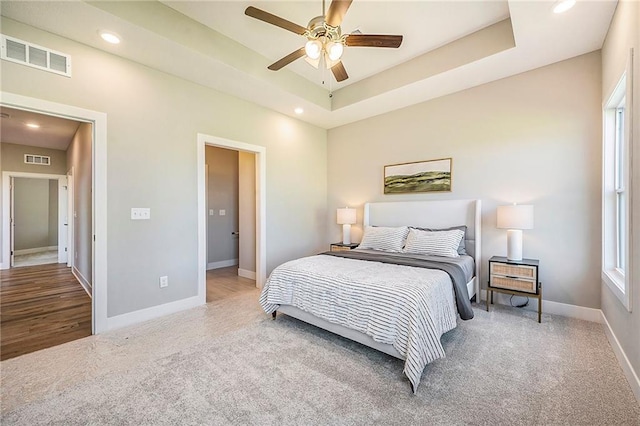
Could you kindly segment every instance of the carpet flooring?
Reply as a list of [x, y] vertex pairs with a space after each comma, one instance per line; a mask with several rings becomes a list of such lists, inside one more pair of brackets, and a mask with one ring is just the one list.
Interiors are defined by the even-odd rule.
[[363, 424], [480, 425], [640, 425], [640, 408], [617, 362], [600, 324], [546, 314], [538, 325], [535, 312], [498, 306], [489, 313], [474, 304], [475, 319], [462, 322], [442, 338], [447, 357], [426, 366], [417, 395], [412, 394], [408, 380], [403, 376], [401, 361], [280, 314], [275, 322], [260, 312], [254, 292], [132, 327], [81, 340], [2, 362], [2, 425], [84, 425], [88, 424], [141, 425], [253, 424], [266, 425], [359, 425]]

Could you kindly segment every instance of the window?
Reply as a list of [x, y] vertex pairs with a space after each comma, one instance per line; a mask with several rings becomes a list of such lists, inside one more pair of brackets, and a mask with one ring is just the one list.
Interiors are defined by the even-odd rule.
[[631, 141], [631, 105], [627, 103], [627, 88], [631, 86], [627, 82], [627, 76], [631, 73], [625, 73], [620, 80], [604, 107], [603, 156], [603, 224], [602, 279], [630, 312], [631, 308], [628, 249], [630, 245], [629, 226], [630, 211], [629, 192], [629, 165]]

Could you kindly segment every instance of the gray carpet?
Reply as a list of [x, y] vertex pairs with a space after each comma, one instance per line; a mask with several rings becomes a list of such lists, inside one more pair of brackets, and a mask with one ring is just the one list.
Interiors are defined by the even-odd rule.
[[459, 425], [640, 425], [640, 409], [599, 324], [548, 315], [538, 324], [533, 312], [498, 306], [491, 314], [474, 305], [475, 319], [464, 322], [443, 337], [447, 358], [432, 363], [425, 370], [417, 395], [412, 394], [408, 380], [403, 376], [401, 361], [284, 316], [272, 321], [266, 317], [220, 336], [205, 340], [181, 352], [146, 362], [124, 373], [107, 375], [82, 382], [4, 413], [2, 425], [83, 424], [146, 425], [180, 424], [341, 425], [380, 424]]

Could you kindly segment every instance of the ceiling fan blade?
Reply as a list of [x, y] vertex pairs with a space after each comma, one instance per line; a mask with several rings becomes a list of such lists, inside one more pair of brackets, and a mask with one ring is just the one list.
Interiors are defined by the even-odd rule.
[[353, 0], [333, 0], [330, 5], [328, 10], [326, 14], [325, 21], [329, 26], [335, 27], [340, 26], [347, 11], [351, 4]]
[[307, 28], [291, 22], [287, 20], [252, 6], [249, 6], [245, 11], [246, 15], [279, 27], [295, 33], [301, 35], [303, 35], [307, 30]]
[[306, 48], [302, 47], [277, 61], [269, 66], [268, 67], [269, 70], [276, 71], [280, 69], [294, 61], [306, 55], [305, 50]]
[[336, 79], [336, 81], [340, 82], [345, 80], [349, 77], [346, 71], [342, 62], [342, 60], [335, 65], [331, 68], [331, 70], [333, 74]]
[[377, 47], [398, 48], [401, 44], [403, 40], [403, 35], [383, 35], [361, 34], [351, 34], [346, 37], [345, 43], [347, 46], [366, 47]]

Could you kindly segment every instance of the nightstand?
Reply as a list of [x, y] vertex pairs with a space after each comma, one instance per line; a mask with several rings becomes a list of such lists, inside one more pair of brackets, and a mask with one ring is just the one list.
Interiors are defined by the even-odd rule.
[[542, 284], [538, 281], [539, 275], [539, 260], [533, 259], [509, 260], [505, 257], [497, 256], [493, 256], [489, 261], [489, 280], [487, 290], [487, 311], [489, 311], [489, 304], [493, 302], [493, 292], [503, 293], [508, 294], [525, 297], [530, 297], [538, 299], [538, 322], [541, 323], [542, 301]]
[[356, 248], [360, 244], [356, 243], [345, 244], [343, 243], [334, 243], [330, 245], [330, 251], [348, 251]]

